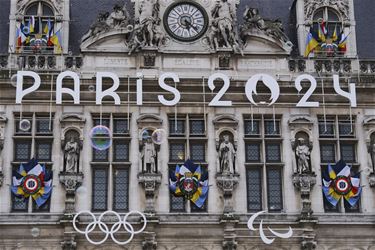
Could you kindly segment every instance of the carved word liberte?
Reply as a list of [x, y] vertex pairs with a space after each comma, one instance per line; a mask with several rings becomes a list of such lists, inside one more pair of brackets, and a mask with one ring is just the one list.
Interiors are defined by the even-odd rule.
[[[96, 72], [96, 104], [101, 106], [103, 98], [108, 97], [112, 97], [114, 101], [115, 105], [120, 105], [121, 101], [120, 97], [116, 92], [120, 84], [120, 79], [116, 74], [109, 72]], [[56, 104], [62, 104], [62, 94], [70, 95], [73, 99], [75, 104], [80, 104], [80, 79], [77, 73], [70, 71], [66, 71], [59, 74], [56, 80]], [[257, 95], [257, 83], [262, 82], [270, 90], [271, 96], [269, 106], [275, 104], [280, 96], [280, 87], [278, 83], [272, 76], [265, 74], [256, 74], [249, 79], [245, 86], [245, 92], [248, 99], [253, 105], [258, 105], [252, 96]], [[37, 73], [30, 71], [17, 71], [17, 78], [16, 104], [21, 104], [24, 97], [29, 94], [38, 90], [41, 84], [41, 78]], [[166, 99], [164, 95], [158, 95], [158, 99], [160, 103], [166, 106], [173, 106], [179, 103], [181, 99], [181, 93], [177, 88], [166, 84], [166, 79], [173, 80], [176, 86], [180, 81], [179, 76], [174, 73], [165, 73], [159, 76], [158, 84], [160, 88], [172, 94], [173, 98], [170, 100]], [[224, 83], [221, 88], [209, 104], [209, 106], [228, 107], [232, 106], [232, 101], [222, 100], [222, 98], [226, 93], [230, 86], [230, 78], [226, 75], [222, 73], [214, 73], [208, 79], [208, 86], [211, 91], [216, 90], [215, 81], [220, 80]], [[302, 82], [310, 82], [310, 87], [296, 105], [298, 107], [319, 107], [321, 103], [317, 102], [308, 101], [313, 94], [317, 87], [317, 81], [312, 75], [304, 74], [297, 77], [295, 81], [295, 87], [298, 92], [303, 91]], [[348, 99], [350, 103], [351, 107], [357, 107], [356, 88], [354, 83], [350, 83], [348, 93], [341, 88], [338, 75], [333, 75], [333, 85], [335, 92], [339, 95]], [[137, 73], [136, 90], [136, 105], [143, 105], [143, 77], [142, 73]], [[63, 87], [63, 80], [67, 78], [73, 79], [74, 85], [73, 89], [69, 88]], [[103, 90], [103, 79], [111, 79], [114, 83], [110, 88]], [[24, 90], [24, 81], [25, 77], [33, 78], [33, 85]]]

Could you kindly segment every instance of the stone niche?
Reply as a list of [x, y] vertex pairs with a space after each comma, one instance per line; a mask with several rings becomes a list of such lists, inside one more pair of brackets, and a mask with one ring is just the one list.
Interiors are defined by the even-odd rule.
[[364, 118], [363, 125], [365, 132], [365, 138], [368, 151], [368, 164], [367, 168], [366, 166], [364, 167], [366, 175], [367, 174], [368, 174], [369, 180], [369, 185], [373, 188], [375, 188], [375, 116], [368, 116]]

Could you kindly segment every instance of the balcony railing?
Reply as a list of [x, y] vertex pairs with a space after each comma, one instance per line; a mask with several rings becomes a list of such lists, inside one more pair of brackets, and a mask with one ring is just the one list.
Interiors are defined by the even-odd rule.
[[29, 70], [44, 70], [48, 71], [59, 70], [79, 70], [83, 65], [83, 58], [80, 56], [74, 56], [43, 54], [30, 54], [24, 53], [21, 54], [0, 55], [0, 69], [9, 69], [22, 70], [20, 69]]

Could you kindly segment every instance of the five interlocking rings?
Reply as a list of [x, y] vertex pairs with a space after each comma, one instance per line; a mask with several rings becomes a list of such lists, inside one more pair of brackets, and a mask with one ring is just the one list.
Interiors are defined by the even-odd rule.
[[[147, 222], [146, 216], [142, 213], [138, 211], [131, 211], [125, 214], [123, 221], [120, 215], [114, 211], [106, 211], [101, 214], [97, 220], [96, 216], [92, 212], [88, 211], [81, 211], [74, 216], [73, 221], [73, 226], [76, 231], [81, 234], [84, 234], [87, 240], [92, 244], [97, 245], [101, 245], [107, 240], [109, 235], [110, 235], [112, 239], [116, 244], [121, 245], [125, 245], [129, 243], [133, 239], [134, 235], [141, 233], [146, 228]], [[93, 221], [89, 223], [84, 231], [78, 229], [76, 223], [77, 217], [83, 214], [89, 214], [93, 219]], [[143, 219], [143, 225], [141, 229], [136, 232], [133, 227], [127, 220], [131, 214], [136, 214], [140, 215]], [[97, 226], [105, 235], [104, 239], [100, 241], [93, 241], [89, 236], [90, 233], [94, 231]], [[120, 230], [122, 225], [126, 231], [131, 236], [125, 241], [118, 241], [113, 235]], [[105, 222], [102, 221], [105, 215], [109, 215], [107, 214], [116, 216], [118, 221], [114, 223], [110, 229]]]

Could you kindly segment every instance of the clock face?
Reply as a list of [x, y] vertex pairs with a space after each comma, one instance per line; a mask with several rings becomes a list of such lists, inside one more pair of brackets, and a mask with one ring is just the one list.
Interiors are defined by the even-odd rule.
[[191, 2], [183, 1], [171, 5], [166, 11], [164, 18], [164, 24], [165, 28], [169, 35], [178, 40], [188, 42], [193, 41], [199, 38], [206, 32], [208, 24], [208, 18], [207, 14], [203, 8], [199, 4]]

